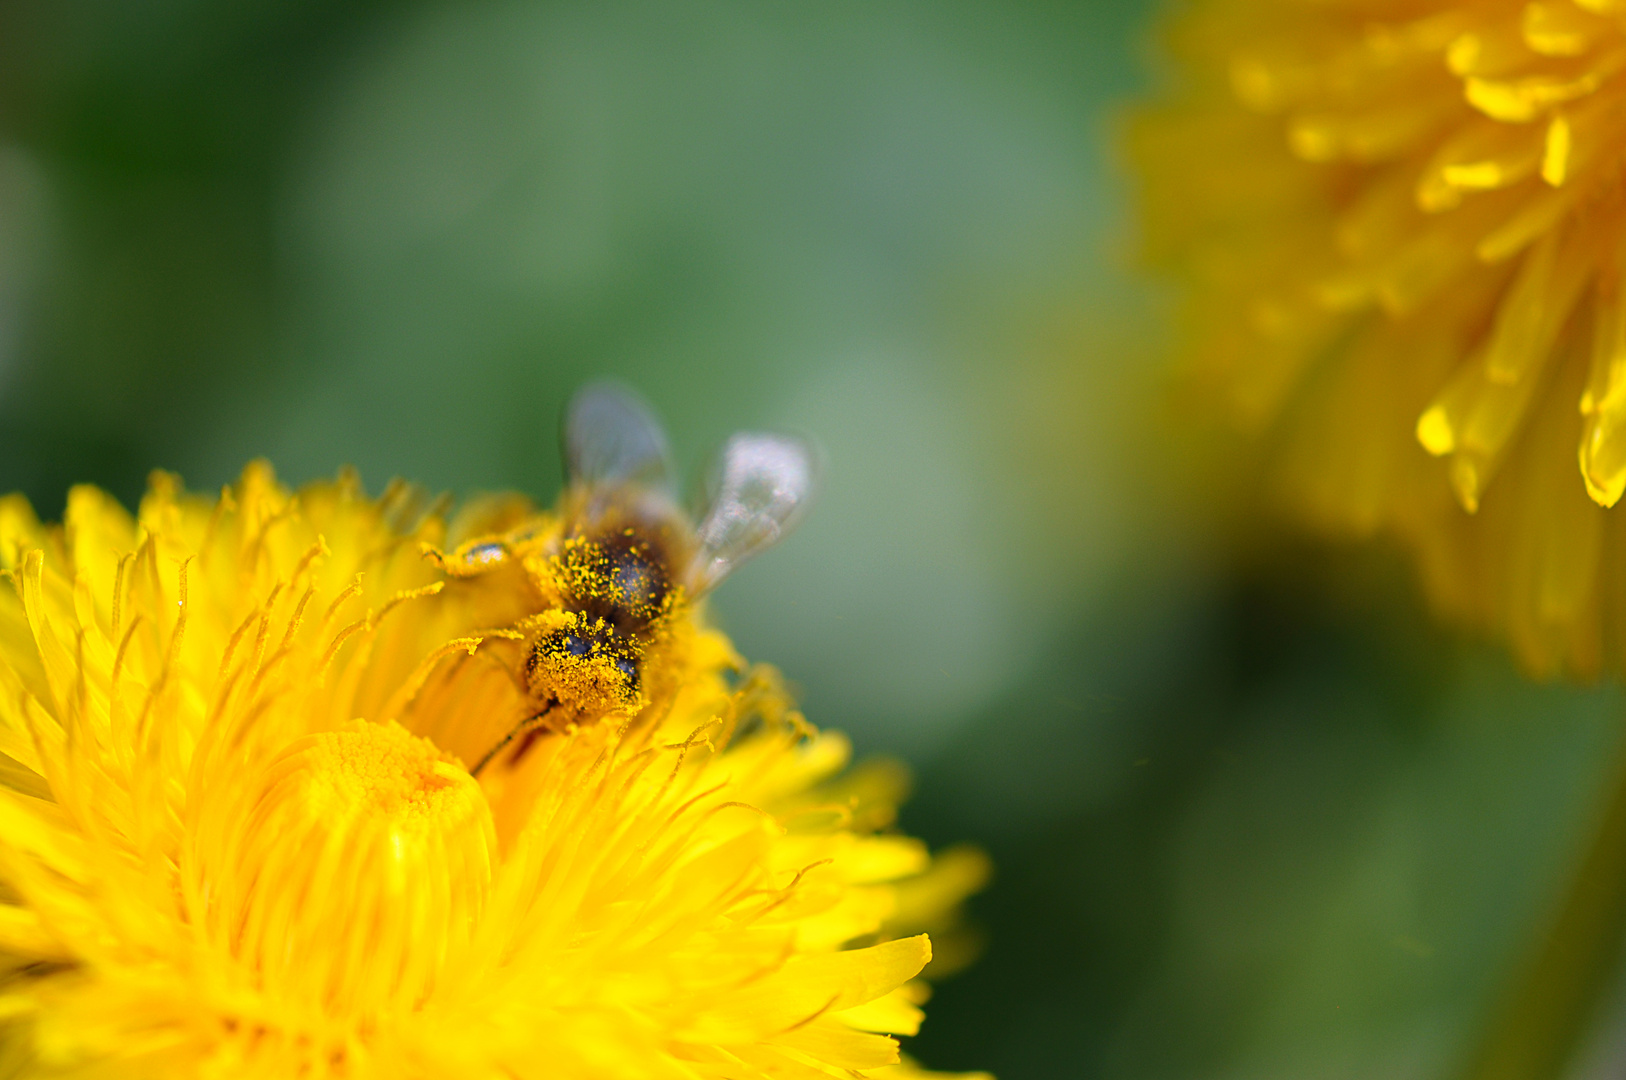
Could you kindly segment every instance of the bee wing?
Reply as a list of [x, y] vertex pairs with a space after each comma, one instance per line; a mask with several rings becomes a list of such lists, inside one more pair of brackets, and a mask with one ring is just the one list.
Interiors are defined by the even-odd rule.
[[812, 444], [797, 438], [778, 434], [738, 433], [728, 440], [718, 457], [708, 488], [707, 508], [696, 530], [697, 548], [692, 585], [697, 594], [711, 589], [739, 564], [782, 538], [798, 521], [817, 488], [818, 456]]
[[595, 486], [634, 480], [651, 486], [665, 486], [670, 472], [670, 453], [665, 433], [650, 407], [629, 389], [613, 382], [595, 382], [582, 387], [569, 403], [563, 428], [564, 454], [569, 480]]

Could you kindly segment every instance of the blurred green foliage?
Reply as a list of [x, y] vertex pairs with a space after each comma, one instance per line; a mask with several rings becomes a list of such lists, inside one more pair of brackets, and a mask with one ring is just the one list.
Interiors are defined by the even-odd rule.
[[[778, 662], [801, 687], [812, 719], [916, 763], [920, 789], [905, 824], [939, 843], [972, 838], [992, 850], [1001, 876], [974, 908], [990, 944], [979, 966], [943, 986], [914, 1052], [933, 1065], [1026, 1077], [1448, 1077], [1466, 1061], [1577, 862], [1621, 747], [1618, 692], [1526, 684], [1498, 654], [1432, 628], [1387, 556], [1284, 548], [1240, 565], [1160, 480], [1154, 412], [1161, 298], [1127, 273], [1124, 183], [1111, 166], [1111, 112], [1143, 83], [1150, 12], [1141, 0], [824, 4], [222, 0], [17, 0], [0, 7], [0, 483], [57, 514], [69, 483], [94, 480], [132, 502], [153, 465], [212, 488], [261, 453], [297, 482], [354, 462], [374, 489], [396, 473], [459, 493], [514, 486], [548, 499], [557, 485], [556, 415], [577, 382], [610, 373], [637, 384], [667, 416], [686, 467], [739, 426], [801, 428], [829, 449], [829, 490], [801, 533], [723, 588], [715, 610], [749, 655]], [[1610, 1024], [1600, 1021], [1577, 1075], [1618, 1067]]]

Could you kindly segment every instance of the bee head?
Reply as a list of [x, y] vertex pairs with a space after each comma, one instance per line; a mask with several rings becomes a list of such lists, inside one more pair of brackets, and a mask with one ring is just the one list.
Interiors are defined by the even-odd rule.
[[605, 619], [579, 612], [552, 610], [539, 619], [526, 658], [526, 679], [532, 694], [541, 699], [554, 698], [579, 712], [592, 715], [615, 711], [635, 711], [643, 702], [640, 662], [642, 647], [636, 639], [620, 632]]

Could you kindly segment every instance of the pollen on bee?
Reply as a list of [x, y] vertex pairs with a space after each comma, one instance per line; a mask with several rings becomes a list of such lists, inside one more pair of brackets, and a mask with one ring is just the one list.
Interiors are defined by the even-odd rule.
[[422, 545], [423, 555], [453, 577], [471, 577], [493, 570], [508, 562], [511, 552], [507, 543], [502, 540], [486, 538], [464, 543], [448, 554], [429, 544]]

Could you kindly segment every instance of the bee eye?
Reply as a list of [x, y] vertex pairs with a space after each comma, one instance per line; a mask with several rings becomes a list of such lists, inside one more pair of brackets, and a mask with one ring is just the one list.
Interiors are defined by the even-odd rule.
[[568, 655], [578, 657], [584, 657], [589, 655], [591, 651], [591, 644], [585, 639], [573, 634], [567, 634], [558, 640], [558, 647], [560, 651]]

